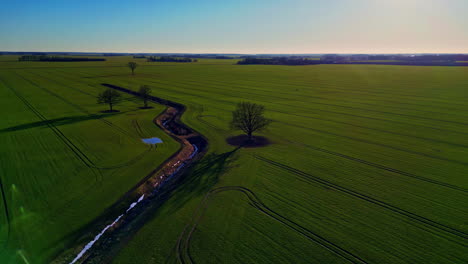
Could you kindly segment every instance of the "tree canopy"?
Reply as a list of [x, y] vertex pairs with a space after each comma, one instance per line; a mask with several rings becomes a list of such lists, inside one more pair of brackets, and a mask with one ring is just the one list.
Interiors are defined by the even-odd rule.
[[146, 85], [142, 85], [139, 90], [138, 92], [144, 103], [144, 107], [147, 108], [148, 106], [148, 100], [150, 99], [152, 91], [150, 87]]
[[113, 105], [117, 104], [118, 103], [122, 100], [121, 94], [117, 91], [113, 89], [109, 88], [107, 89], [98, 95], [97, 99], [98, 103], [103, 104], [109, 104], [110, 111], [113, 111]]
[[132, 75], [134, 75], [134, 71], [137, 67], [139, 65], [135, 62], [129, 62], [127, 65], [131, 70], [132, 71]]
[[230, 124], [231, 128], [237, 130], [241, 130], [248, 135], [249, 140], [252, 140], [252, 134], [256, 131], [262, 130], [268, 126], [273, 120], [268, 119], [263, 116], [265, 109], [263, 105], [247, 102], [240, 102], [232, 113], [232, 120]]

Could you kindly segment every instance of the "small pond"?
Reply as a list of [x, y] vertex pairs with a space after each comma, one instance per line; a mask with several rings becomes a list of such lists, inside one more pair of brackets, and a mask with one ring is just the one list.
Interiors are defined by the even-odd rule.
[[154, 137], [153, 138], [149, 138], [143, 139], [142, 140], [144, 143], [153, 145], [154, 144], [163, 143], [163, 142], [160, 138]]

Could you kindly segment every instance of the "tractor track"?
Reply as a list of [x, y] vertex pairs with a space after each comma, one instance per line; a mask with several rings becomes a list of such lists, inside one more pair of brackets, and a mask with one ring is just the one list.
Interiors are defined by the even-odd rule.
[[[379, 94], [381, 93], [372, 93], [367, 90], [358, 90], [341, 89], [335, 86], [331, 87], [328, 86], [324, 88], [328, 91], [331, 89], [341, 92], [350, 92], [355, 93], [358, 91], [357, 94], [361, 95], [366, 94], [371, 97], [371, 101], [378, 101], [390, 103], [392, 105], [385, 105], [389, 107], [394, 104], [414, 106], [421, 107], [428, 107], [433, 108], [432, 105], [418, 104], [406, 102], [392, 101], [393, 100], [383, 99]], [[240, 83], [236, 82], [239, 80], [226, 81], [222, 81], [209, 79], [203, 83], [213, 84], [218, 83], [222, 86], [228, 85], [241, 88], [245, 87], [249, 87], [248, 84]], [[243, 78], [242, 81], [245, 82], [249, 82], [254, 84], [254, 86], [259, 83], [272, 85], [277, 86], [283, 89], [284, 86], [275, 82], [268, 82], [264, 80], [260, 81], [256, 80], [251, 80]], [[287, 86], [293, 86], [301, 88], [310, 89], [312, 84], [308, 83], [303, 83], [300, 85], [294, 83], [288, 82]], [[437, 108], [441, 108], [452, 111], [461, 111], [461, 108], [455, 108], [444, 106], [437, 106]], [[325, 97], [315, 96], [306, 95], [305, 98], [328, 99], [330, 99]], [[288, 95], [292, 96], [296, 94], [289, 92], [288, 94], [287, 92], [275, 91], [275, 93]], [[209, 78], [216, 77], [216, 75], [203, 74], [203, 79]], [[442, 112], [424, 111], [427, 112], [431, 112], [437, 114], [449, 114]], [[186, 80], [198, 81], [201, 79], [195, 79], [194, 80], [192, 76], [191, 79], [185, 78], [183, 79]], [[263, 89], [253, 89], [263, 92], [265, 91]], [[419, 110], [412, 108], [404, 108], [410, 110]], [[400, 95], [398, 96], [412, 96], [410, 95]], [[367, 103], [361, 103], [367, 105], [372, 105]], [[466, 105], [460, 104], [458, 106], [464, 106]], [[447, 106], [447, 103], [441, 103]], [[318, 91], [319, 95], [322, 91]], [[251, 87], [247, 90], [252, 90]], [[372, 104], [373, 107], [377, 105]], [[454, 105], [452, 103], [448, 105]], [[394, 107], [400, 109], [402, 108], [396, 107]], [[304, 98], [302, 95], [301, 98]]]
[[437, 185], [459, 191], [463, 192], [468, 193], [468, 189], [447, 183], [420, 176], [407, 172], [396, 169], [368, 161], [354, 157], [317, 147], [302, 143], [292, 142], [297, 145], [312, 149], [321, 152], [353, 161], [373, 167], [404, 176], [410, 177], [416, 179]]
[[[301, 177], [307, 181], [315, 183], [341, 192], [351, 196], [371, 203], [377, 205], [397, 214], [404, 216], [424, 226], [436, 231], [441, 231], [446, 234], [453, 236], [459, 239], [463, 239], [464, 241], [468, 238], [468, 234], [463, 231], [457, 229], [437, 222], [422, 216], [413, 213], [369, 196], [336, 184], [329, 181], [286, 165], [266, 158], [258, 155], [253, 155], [257, 159]], [[465, 245], [446, 236], [443, 237], [463, 246]], [[441, 235], [438, 232], [433, 234]]]
[[8, 244], [10, 236], [11, 230], [10, 216], [8, 207], [7, 198], [5, 193], [4, 186], [2, 181], [2, 177], [0, 175], [0, 189], [2, 197], [3, 204], [7, 227], [7, 233], [6, 238], [4, 243], [4, 247], [6, 247]]
[[135, 129], [137, 133], [140, 138], [144, 138], [145, 136], [145, 134], [142, 129], [137, 119], [133, 119], [132, 121], [132, 125]]
[[343, 138], [355, 141], [386, 148], [403, 152], [424, 157], [449, 162], [459, 165], [468, 166], [468, 162], [442, 157], [417, 151], [414, 151], [403, 148], [381, 143], [375, 141], [349, 136], [339, 134], [324, 130], [313, 128], [303, 126], [296, 124], [280, 121], [276, 122], [291, 126], [301, 128], [320, 133], [325, 135], [329, 135]]
[[[402, 148], [392, 146], [385, 144], [355, 137], [347, 136], [323, 130], [300, 126], [296, 124], [287, 123], [285, 122], [281, 122], [288, 125], [293, 126], [304, 128], [323, 134], [337, 136], [337, 137], [349, 139], [360, 142], [400, 151], [416, 155], [426, 157], [440, 160], [454, 163], [465, 166], [468, 165], [468, 163], [463, 161], [455, 160], [447, 158], [416, 151], [413, 151]], [[309, 117], [282, 111], [275, 110], [271, 110], [271, 111], [285, 114], [298, 116], [302, 117], [309, 118]], [[188, 93], [184, 91], [184, 93], [194, 96], [202, 98], [208, 98], [208, 97], [191, 93]], [[377, 118], [358, 116], [359, 117], [373, 119], [382, 120]], [[390, 120], [383, 120], [389, 122], [401, 123], [403, 122], [399, 122]], [[333, 112], [345, 115], [352, 115], [352, 114]], [[322, 110], [329, 113], [334, 111]], [[150, 81], [150, 83], [159, 83], [154, 81]], [[230, 103], [230, 102], [221, 100], [217, 100], [225, 102]], [[452, 132], [453, 131], [445, 129], [443, 130]], [[462, 132], [461, 132], [456, 133], [467, 134]], [[164, 88], [158, 87], [161, 89], [166, 89]]]
[[[320, 88], [342, 92], [350, 92], [361, 95], [365, 94], [372, 97], [382, 98], [381, 93], [389, 94], [388, 91], [395, 92], [391, 89], [379, 90], [383, 92], [372, 92], [368, 90], [360, 89], [354, 89], [352, 90], [340, 88], [340, 86], [322, 86], [318, 88]], [[292, 81], [288, 80], [288, 86], [292, 86], [302, 88], [310, 89], [313, 84], [308, 82], [296, 81]], [[256, 84], [260, 82], [266, 84], [283, 87], [277, 82], [271, 81], [271, 79], [258, 81], [260, 80], [246, 79], [245, 77], [241, 79], [244, 82], [248, 82]], [[390, 93], [391, 96], [406, 97], [415, 97], [413, 98], [404, 98], [407, 99], [414, 100], [414, 98], [421, 98], [426, 99], [433, 100], [433, 98], [425, 96], [414, 95], [410, 94], [394, 93]], [[446, 105], [446, 106], [442, 107], [449, 110], [460, 110], [460, 109], [449, 107], [447, 105], [451, 106], [455, 105], [464, 107], [465, 105], [463, 104], [440, 102], [438, 103]], [[393, 103], [413, 105], [421, 106], [430, 107], [430, 105], [425, 105], [410, 103], [404, 102], [406, 103], [397, 102], [389, 100], [379, 99], [377, 100], [382, 101]], [[202, 76], [204, 80], [206, 78], [218, 77], [215, 75], [205, 74]], [[213, 82], [223, 83], [221, 81], [210, 79]], [[225, 83], [231, 85], [234, 83], [224, 82]], [[238, 81], [237, 79], [232, 81]]]
[[[414, 123], [412, 124], [405, 122], [395, 120], [362, 115], [352, 114], [348, 111], [349, 112], [342, 112], [323, 109], [313, 109], [314, 111], [319, 112], [336, 114], [338, 115], [355, 117], [365, 119], [387, 122], [398, 124], [414, 126]], [[448, 132], [460, 134], [464, 135], [468, 135], [468, 133], [450, 129], [434, 127], [426, 125], [422, 125], [418, 124], [417, 126], [421, 128], [426, 128], [443, 132]], [[212, 98], [207, 96], [203, 96], [199, 94], [187, 92], [185, 88], [179, 85], [172, 84], [171, 87], [176, 87], [184, 89], [184, 91], [178, 91], [188, 95], [201, 98], [212, 99]], [[311, 117], [303, 115], [298, 114], [294, 114], [290, 112], [274, 110], [269, 110], [271, 111], [285, 114], [307, 118], [311, 118]], [[148, 81], [146, 82], [150, 83], [168, 86], [170, 84], [163, 83], [159, 81]], [[279, 103], [277, 101], [275, 105], [282, 105], [286, 107], [290, 107], [290, 104]], [[228, 104], [232, 104], [232, 102], [226, 100], [218, 99], [217, 100]], [[173, 91], [173, 89], [165, 87], [158, 87], [158, 89], [161, 89]], [[196, 90], [207, 93], [207, 91], [190, 87], [190, 90]]]
[[[363, 129], [386, 133], [391, 135], [404, 136], [410, 138], [414, 138], [430, 142], [434, 142], [448, 145], [458, 147], [462, 147], [466, 148], [468, 145], [466, 144], [455, 143], [443, 140], [425, 137], [414, 135], [410, 135], [402, 133], [394, 132], [387, 130], [376, 128], [366, 127], [368, 126], [357, 125], [352, 123], [340, 121], [335, 120], [321, 117], [307, 116], [295, 114], [288, 112], [275, 110], [271, 110], [279, 113], [293, 115], [298, 116], [304, 118], [317, 120], [334, 123], [339, 124], [343, 124]], [[447, 131], [456, 133], [461, 134], [468, 134], [459, 131], [455, 131], [425, 126], [421, 126], [431, 129], [442, 131]], [[217, 128], [202, 119], [197, 117], [199, 121], [212, 127], [218, 130], [226, 131], [219, 128]], [[387, 122], [393, 122], [402, 123], [397, 121], [389, 120], [381, 120]], [[369, 118], [365, 117], [361, 116], [361, 118]], [[320, 111], [325, 111], [323, 110], [317, 110]], [[339, 112], [334, 112], [337, 114]], [[326, 110], [329, 112], [331, 111]]]
[[[15, 89], [10, 86], [8, 86], [1, 80], [0, 80], [3, 84], [11, 90], [29, 109], [32, 112], [53, 131], [58, 138], [65, 144], [86, 167], [91, 168], [95, 168], [94, 162], [75, 145], [68, 137], [63, 134], [61, 130], [56, 127], [53, 123], [44, 116], [25, 98]], [[99, 178], [95, 173], [96, 177], [96, 181], [99, 181]], [[101, 181], [102, 179], [102, 175], [99, 171]]]
[[[15, 72], [15, 74], [21, 78], [25, 81], [38, 88], [57, 98], [67, 104], [73, 107], [79, 111], [85, 114], [92, 116], [93, 114], [88, 111], [82, 107], [68, 100], [54, 92], [46, 88], [41, 86], [19, 74]], [[105, 119], [99, 116], [98, 120], [99, 120], [110, 127], [131, 138], [135, 137], [131, 134], [131, 133], [120, 127]], [[58, 84], [76, 91], [79, 92], [83, 93], [89, 96], [95, 97], [95, 96], [85, 92], [81, 91], [80, 89], [74, 88], [70, 86], [61, 84], [61, 83], [55, 81], [37, 74], [35, 74], [35, 75], [53, 82], [54, 83]]]
[[[343, 124], [358, 128], [376, 131], [394, 135], [403, 136], [411, 138], [415, 138], [431, 142], [435, 142], [449, 145], [459, 147], [468, 147], [468, 145], [464, 144], [454, 143], [442, 140], [425, 137], [420, 136], [416, 135], [410, 135], [402, 133], [394, 132], [387, 130], [359, 125], [347, 122], [330, 119], [321, 117], [307, 116], [308, 119], [311, 119], [323, 121], [339, 124]], [[313, 96], [305, 96], [307, 97], [323, 99], [327, 99], [328, 98], [324, 98]], [[429, 113], [440, 114], [444, 114], [446, 113], [431, 112]], [[291, 95], [290, 93], [281, 93], [280, 91], [280, 94]], [[225, 82], [221, 82], [220, 83], [226, 84], [230, 84], [232, 83]], [[371, 104], [368, 105], [375, 106], [377, 105]], [[414, 109], [408, 109], [411, 110], [416, 110]], [[258, 91], [262, 91], [264, 90], [260, 90]], [[364, 104], [366, 103], [361, 103]]]
[[[62, 141], [66, 143], [73, 152], [84, 162], [86, 166], [93, 169], [102, 170], [107, 170], [116, 169], [132, 165], [143, 157], [153, 149], [150, 145], [146, 150], [127, 161], [120, 164], [113, 165], [107, 166], [98, 166], [77, 146], [59, 129], [49, 120], [44, 116], [36, 109], [20, 94], [14, 89], [8, 86], [34, 113], [50, 128], [57, 134]], [[51, 95], [74, 107], [84, 113], [89, 115], [93, 115], [85, 109], [75, 104], [55, 93], [43, 87], [42, 87], [18, 74], [16, 74], [24, 80], [37, 87], [45, 91]], [[111, 122], [103, 118], [99, 118], [99, 120], [120, 132], [131, 138], [135, 138], [133, 134], [117, 126]], [[102, 173], [99, 171], [100, 177], [95, 179], [98, 182], [102, 181], [103, 177]]]
[[317, 244], [351, 263], [357, 263], [366, 264], [367, 262], [363, 259], [349, 251], [343, 248], [322, 236], [308, 229], [294, 221], [281, 215], [270, 208], [260, 200], [256, 194], [248, 188], [240, 186], [226, 186], [213, 189], [207, 193], [201, 203], [193, 214], [191, 229], [190, 224], [186, 226], [179, 237], [176, 246], [176, 253], [178, 261], [183, 264], [190, 263], [196, 263], [190, 253], [190, 247], [192, 236], [196, 229], [209, 205], [210, 200], [215, 195], [222, 192], [231, 191], [235, 191], [240, 192], [246, 196], [249, 201], [249, 205], [271, 218], [277, 221]]
[[[468, 123], [450, 120], [439, 119], [427, 117], [389, 112], [385, 111], [373, 110], [365, 108], [332, 104], [316, 102], [313, 104], [321, 105], [330, 106], [348, 109], [359, 110], [359, 111], [375, 113], [387, 115], [392, 115], [408, 117], [409, 118], [425, 120], [441, 122], [452, 124], [468, 126]], [[190, 90], [194, 90], [206, 93], [206, 90], [201, 88], [194, 88], [188, 84], [177, 80], [178, 85], [174, 85], [174, 81], [171, 85], [164, 82], [158, 81], [151, 81], [154, 83], [179, 87], [184, 86], [190, 86]], [[315, 111], [319, 111], [326, 112], [335, 113], [343, 115], [352, 115], [347, 111], [343, 112], [321, 109], [312, 109]], [[243, 99], [258, 98], [258, 94], [250, 92], [248, 93], [254, 96], [249, 96]], [[276, 102], [275, 104], [287, 106], [291, 106], [288, 104], [280, 103]], [[386, 121], [393, 122], [399, 122], [390, 119]], [[369, 118], [365, 116], [353, 115], [364, 118]], [[271, 95], [276, 98], [281, 99], [283, 98], [275, 96]], [[265, 96], [263, 93], [261, 96]], [[239, 94], [236, 95], [239, 97]], [[232, 90], [233, 89], [227, 89]]]
[[[386, 111], [375, 110], [371, 110], [366, 108], [357, 107], [345, 105], [335, 104], [320, 102], [313, 102], [313, 104], [317, 105], [334, 106], [332, 107], [346, 108], [356, 110], [368, 111], [378, 113], [388, 114], [408, 117], [412, 118], [416, 118], [436, 121], [456, 124], [461, 125], [468, 125], [468, 123], [450, 120], [438, 119], [421, 116], [390, 112]], [[246, 86], [237, 86], [239, 85], [233, 86], [232, 85], [228, 87], [238, 87], [236, 88], [244, 89], [248, 91], [247, 93], [250, 94], [256, 98], [259, 96], [265, 96], [265, 93], [253, 93], [251, 89], [243, 88]], [[184, 81], [178, 81], [178, 83], [185, 85], [191, 85], [191, 83], [198, 83], [195, 81], [186, 80]], [[424, 111], [425, 115], [436, 114], [444, 114], [442, 113], [434, 112], [430, 111]], [[328, 99], [322, 97], [314, 96], [305, 96], [314, 99]], [[270, 94], [268, 97], [276, 98], [280, 100], [283, 99], [281, 96], [275, 96]], [[234, 94], [236, 90], [224, 87], [226, 88], [222, 89], [232, 91]], [[212, 87], [216, 87], [216, 84], [208, 84]], [[377, 105], [370, 104], [366, 104], [374, 107]], [[363, 104], [362, 102], [357, 104]], [[420, 109], [416, 111], [421, 111]], [[259, 89], [254, 89], [257, 90]], [[289, 94], [292, 95], [294, 94]], [[402, 108], [397, 108], [400, 109]]]

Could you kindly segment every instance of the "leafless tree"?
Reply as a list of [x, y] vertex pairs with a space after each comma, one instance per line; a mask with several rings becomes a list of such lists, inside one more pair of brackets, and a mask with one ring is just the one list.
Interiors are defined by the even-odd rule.
[[240, 102], [232, 113], [232, 120], [230, 124], [231, 128], [237, 130], [241, 130], [247, 134], [249, 141], [253, 140], [252, 139], [252, 134], [256, 131], [261, 130], [265, 128], [270, 124], [272, 120], [265, 118], [263, 115], [265, 109], [264, 106], [258, 104], [247, 102]]
[[113, 111], [113, 105], [114, 105], [120, 102], [122, 98], [120, 93], [113, 89], [109, 88], [107, 89], [98, 95], [97, 99], [98, 103], [103, 104], [109, 104], [110, 110], [111, 111]]
[[134, 71], [137, 67], [139, 65], [135, 62], [129, 62], [127, 66], [131, 69], [132, 73], [132, 75], [134, 75]]

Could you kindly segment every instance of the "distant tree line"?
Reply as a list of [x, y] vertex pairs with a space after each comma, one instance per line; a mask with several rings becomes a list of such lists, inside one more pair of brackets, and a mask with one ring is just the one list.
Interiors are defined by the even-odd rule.
[[247, 57], [237, 62], [237, 64], [242, 65], [256, 64], [269, 65], [307, 65], [330, 64], [366, 64], [389, 65], [427, 66], [468, 66], [468, 55], [424, 55], [412, 56], [394, 55], [391, 57], [378, 56], [379, 60], [371, 56], [368, 58], [361, 60], [357, 60], [351, 56], [339, 55], [326, 55], [319, 60], [315, 60], [307, 58], [289, 57], [275, 57], [271, 58], [255, 57]]
[[223, 56], [219, 55], [221, 56], [216, 56], [213, 58], [218, 59], [233, 59], [233, 57], [227, 56]]
[[139, 59], [146, 58], [146, 56], [142, 55], [134, 55], [133, 58], [135, 59]]
[[101, 58], [96, 58], [76, 57], [60, 57], [56, 56], [38, 55], [25, 55], [18, 58], [19, 61], [38, 61], [59, 62], [70, 62], [91, 61], [105, 61], [105, 59]]
[[372, 55], [360, 54], [346, 55], [328, 54], [321, 57], [321, 62], [331, 62], [335, 63], [340, 62], [358, 61], [362, 62], [369, 61], [378, 61], [382, 62], [389, 61], [393, 61], [394, 63], [411, 62], [438, 63], [443, 62], [447, 62], [468, 61], [468, 55], [460, 54], [438, 54], [416, 55]]
[[190, 58], [183, 58], [164, 56], [158, 57], [152, 56], [151, 56], [147, 58], [148, 63], [149, 62], [193, 62], [195, 61]]
[[249, 57], [247, 58], [243, 58], [245, 59], [239, 61], [237, 64], [243, 65], [254, 64], [275, 65], [312, 65], [321, 64], [321, 61], [317, 60], [313, 60], [305, 58], [287, 57], [267, 58], [263, 58]]
[[[152, 56], [156, 56], [158, 57], [163, 56], [167, 56], [180, 58], [184, 58], [201, 59], [201, 58], [206, 59], [232, 59], [239, 58], [239, 56], [233, 55], [228, 55], [210, 54], [151, 54]], [[150, 54], [145, 54], [148, 55]]]
[[428, 55], [408, 56], [401, 56], [397, 59], [407, 61], [426, 61], [424, 62], [431, 61], [435, 61], [433, 62], [440, 61], [448, 62], [463, 61], [468, 61], [468, 55], [460, 54], [442, 54], [438, 55]]

